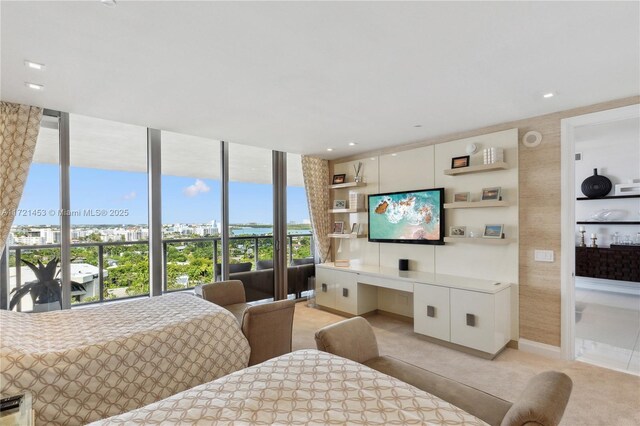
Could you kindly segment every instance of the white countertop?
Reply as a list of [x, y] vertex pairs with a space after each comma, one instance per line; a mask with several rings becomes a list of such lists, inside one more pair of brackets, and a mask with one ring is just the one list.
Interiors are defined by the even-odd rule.
[[450, 275], [419, 271], [400, 271], [396, 268], [382, 267], [374, 265], [353, 264], [348, 267], [337, 267], [332, 263], [326, 263], [322, 264], [317, 264], [316, 267], [332, 269], [355, 273], [362, 276], [371, 276], [421, 284], [426, 284], [474, 291], [495, 294], [511, 286], [512, 283]]

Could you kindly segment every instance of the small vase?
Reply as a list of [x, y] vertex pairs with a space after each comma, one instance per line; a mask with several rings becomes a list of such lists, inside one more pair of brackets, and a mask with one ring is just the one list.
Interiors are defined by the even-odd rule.
[[358, 183], [362, 182], [362, 177], [360, 176], [355, 176], [354, 180], [357, 184]]

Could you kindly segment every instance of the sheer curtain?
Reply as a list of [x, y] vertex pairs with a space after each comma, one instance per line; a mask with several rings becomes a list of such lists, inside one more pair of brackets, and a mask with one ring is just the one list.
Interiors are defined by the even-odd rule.
[[26, 181], [37, 141], [42, 113], [41, 108], [16, 104], [2, 101], [0, 105], [0, 254], [4, 249], [14, 217], [13, 213], [18, 207]]
[[302, 156], [302, 168], [305, 188], [316, 249], [321, 263], [327, 261], [330, 254], [330, 239], [328, 235], [331, 231], [331, 225], [328, 212], [330, 205], [330, 197], [328, 184], [329, 174], [329, 164], [327, 160], [306, 156]]

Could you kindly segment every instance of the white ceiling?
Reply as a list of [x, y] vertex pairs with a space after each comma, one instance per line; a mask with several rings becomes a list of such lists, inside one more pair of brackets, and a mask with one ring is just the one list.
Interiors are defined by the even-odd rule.
[[[331, 158], [422, 140], [430, 137], [633, 95], [640, 94], [640, 2], [133, 2], [120, 0], [116, 8], [108, 8], [95, 1], [71, 2], [1, 2], [1, 99], [202, 137]], [[24, 68], [24, 59], [46, 64], [46, 70], [40, 72]], [[44, 84], [45, 90], [38, 93], [24, 86], [25, 81]], [[554, 98], [542, 99], [542, 93], [558, 92]], [[349, 140], [359, 144], [348, 148]]]

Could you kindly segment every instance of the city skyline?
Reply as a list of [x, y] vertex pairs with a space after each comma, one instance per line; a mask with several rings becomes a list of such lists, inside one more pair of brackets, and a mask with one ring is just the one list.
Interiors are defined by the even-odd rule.
[[[71, 216], [71, 225], [146, 225], [148, 221], [147, 202], [147, 173], [117, 171], [70, 167], [71, 211], [76, 213]], [[162, 175], [162, 224], [179, 223], [201, 224], [209, 222], [220, 215], [220, 182], [216, 180]], [[42, 226], [59, 224], [59, 170], [57, 165], [33, 163], [31, 167], [20, 204], [13, 226], [29, 225]], [[240, 182], [229, 182], [229, 222], [238, 224], [251, 223], [272, 224], [272, 185]], [[303, 223], [309, 219], [305, 190], [301, 187], [288, 186], [287, 191], [287, 222]], [[43, 215], [30, 214], [42, 211]], [[106, 209], [107, 215], [99, 214]]]

